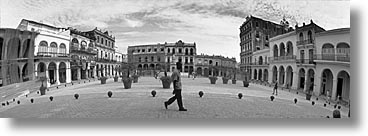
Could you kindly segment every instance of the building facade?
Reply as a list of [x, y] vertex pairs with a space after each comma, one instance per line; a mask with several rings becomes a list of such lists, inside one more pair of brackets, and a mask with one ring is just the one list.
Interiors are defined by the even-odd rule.
[[75, 81], [83, 79], [95, 78], [96, 76], [96, 66], [97, 50], [95, 44], [95, 37], [88, 33], [82, 32], [72, 28], [69, 28], [70, 32], [70, 44], [71, 70], [72, 80]]
[[296, 90], [306, 93], [311, 93], [314, 95], [329, 98], [330, 96], [332, 101], [349, 102], [350, 92], [350, 28], [343, 28], [326, 31], [326, 30], [316, 24], [311, 20], [309, 24], [302, 23], [304, 24], [301, 26], [295, 26], [295, 30], [270, 38], [269, 42], [271, 46], [271, 49], [266, 48], [259, 50], [253, 52], [253, 61], [257, 63], [251, 63], [253, 71], [251, 79], [266, 83], [273, 84], [277, 82], [280, 87]]
[[140, 75], [153, 75], [155, 71], [164, 71], [165, 69], [168, 73], [176, 68], [176, 62], [182, 62], [183, 66], [182, 67], [182, 71], [184, 75], [189, 74], [193, 72], [195, 68], [194, 64], [196, 52], [196, 43], [185, 43], [180, 40], [175, 43], [169, 43], [144, 45], [128, 46], [128, 63], [132, 64], [137, 68]]
[[206, 77], [211, 76], [232, 76], [233, 73], [237, 71], [236, 70], [237, 63], [235, 58], [230, 58], [217, 55], [211, 55], [199, 54], [201, 55], [197, 55], [196, 58], [195, 63], [196, 71], [195, 71], [198, 76], [202, 76]]
[[245, 21], [240, 27], [240, 50], [241, 48], [240, 59], [241, 64], [240, 66], [240, 70], [247, 73], [247, 79], [251, 79], [252, 78], [252, 74], [257, 68], [253, 69], [252, 67], [252, 63], [256, 63], [254, 58], [253, 53], [257, 51], [270, 48], [269, 39], [275, 36], [286, 33], [287, 32], [292, 30], [293, 29], [288, 26], [288, 22], [284, 20], [279, 24], [264, 20], [263, 19], [252, 16], [248, 16]]
[[315, 94], [323, 96], [331, 95], [330, 96], [332, 100], [338, 100], [344, 102], [349, 102], [350, 98], [350, 36], [350, 28], [342, 28], [321, 32], [316, 34], [315, 41], [316, 55], [315, 53], [314, 61], [316, 64], [316, 76], [318, 76], [315, 81], [316, 86], [316, 90]]
[[96, 67], [97, 71], [96, 72], [97, 77], [101, 77], [104, 76], [108, 77], [115, 76], [116, 67], [119, 67], [120, 64], [116, 63], [116, 60], [114, 60], [115, 54], [115, 37], [111, 35], [109, 35], [108, 31], [103, 32], [96, 28], [92, 30], [87, 32], [86, 33], [90, 35], [96, 39], [95, 44], [97, 50]]
[[12, 29], [5, 29], [1, 28], [0, 31], [0, 86], [4, 86], [10, 84], [22, 82], [34, 79], [34, 46], [35, 40], [37, 33], [32, 31]]
[[70, 44], [70, 31], [63, 28], [60, 28], [38, 22], [23, 19], [19, 25], [17, 29], [24, 30], [33, 31], [38, 33], [35, 39], [34, 46], [34, 52], [35, 76], [39, 77], [43, 77], [43, 76], [47, 78], [47, 87], [54, 84], [58, 85], [61, 83], [67, 83], [71, 82], [70, 67], [69, 42]]

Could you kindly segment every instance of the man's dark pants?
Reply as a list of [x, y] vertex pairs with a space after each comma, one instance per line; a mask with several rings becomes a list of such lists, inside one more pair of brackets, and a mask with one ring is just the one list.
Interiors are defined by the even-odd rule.
[[176, 99], [178, 104], [179, 109], [184, 109], [182, 101], [181, 89], [175, 89], [173, 93], [176, 94], [174, 96], [170, 98], [167, 102], [168, 105], [172, 104]]

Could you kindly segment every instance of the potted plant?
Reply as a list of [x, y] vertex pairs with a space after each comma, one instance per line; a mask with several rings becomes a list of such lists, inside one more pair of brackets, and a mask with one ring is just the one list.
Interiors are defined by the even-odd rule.
[[244, 87], [248, 87], [249, 86], [249, 82], [247, 77], [248, 75], [248, 73], [246, 72], [243, 73], [244, 77], [243, 84]]
[[310, 89], [307, 89], [306, 96], [306, 100], [311, 100], [312, 92], [312, 88], [313, 84], [308, 85], [310, 86]]
[[106, 84], [106, 81], [108, 78], [104, 76], [100, 78], [101, 84]]
[[216, 84], [216, 80], [219, 79], [215, 76], [210, 76], [212, 77], [209, 77], [211, 85], [212, 84]]
[[223, 76], [225, 77], [222, 77], [223, 84], [227, 84], [229, 79], [230, 78]]
[[138, 81], [139, 75], [136, 73], [135, 72], [132, 76], [133, 80], [133, 83], [138, 83]]
[[115, 74], [114, 81], [114, 82], [118, 82], [119, 77], [116, 75]]
[[233, 73], [232, 84], [236, 84], [236, 72]]
[[133, 79], [130, 77], [130, 72], [133, 68], [133, 65], [129, 64], [126, 64], [121, 67], [127, 71], [126, 74], [127, 72], [126, 76], [123, 76], [122, 79], [124, 86], [125, 89], [130, 89], [132, 84]]
[[164, 89], [169, 89], [172, 81], [171, 78], [172, 77], [167, 76], [167, 71], [165, 67], [164, 76], [160, 78], [161, 81]]
[[40, 77], [41, 85], [40, 89], [40, 93], [41, 95], [45, 95], [46, 94], [46, 90], [48, 88], [43, 85], [43, 82], [48, 80], [47, 79], [46, 77]]

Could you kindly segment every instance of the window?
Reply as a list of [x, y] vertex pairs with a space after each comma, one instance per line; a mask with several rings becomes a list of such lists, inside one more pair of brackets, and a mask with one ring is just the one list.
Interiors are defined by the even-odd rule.
[[105, 39], [101, 38], [101, 44], [104, 44], [104, 40]]
[[154, 58], [155, 57], [151, 56], [151, 62], [154, 62]]
[[259, 26], [258, 22], [255, 22], [255, 26], [258, 27], [259, 27]]
[[157, 48], [154, 48], [154, 52], [157, 52]]
[[139, 54], [141, 50], [139, 49], [137, 51]]
[[143, 54], [145, 51], [145, 49], [142, 49]]
[[99, 41], [100, 37], [98, 35], [97, 37], [97, 41], [99, 44]]
[[182, 49], [180, 47], [179, 49], [179, 53], [182, 53]]
[[107, 40], [105, 40], [105, 44], [107, 47]]
[[161, 58], [159, 57], [157, 57], [157, 61], [160, 62], [161, 60]]
[[148, 62], [148, 57], [145, 57], [145, 62]]
[[151, 49], [149, 47], [148, 52], [151, 52]]
[[164, 52], [164, 48], [161, 48], [161, 52]]
[[141, 62], [141, 57], [139, 57], [138, 60], [138, 62]]

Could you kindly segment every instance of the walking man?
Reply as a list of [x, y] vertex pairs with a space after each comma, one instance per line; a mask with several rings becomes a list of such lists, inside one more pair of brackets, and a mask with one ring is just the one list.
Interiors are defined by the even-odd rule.
[[274, 94], [277, 95], [277, 90], [278, 86], [277, 81], [276, 81], [273, 91], [273, 96]]
[[177, 100], [178, 106], [179, 107], [179, 111], [186, 111], [188, 110], [183, 107], [183, 105], [181, 91], [182, 91], [182, 87], [180, 74], [180, 70], [182, 66], [181, 62], [177, 62], [176, 64], [176, 68], [173, 72], [171, 76], [173, 83], [174, 90], [173, 91], [174, 96], [169, 99], [168, 101], [164, 102], [164, 105], [167, 110], [167, 106], [171, 104], [176, 100]]

